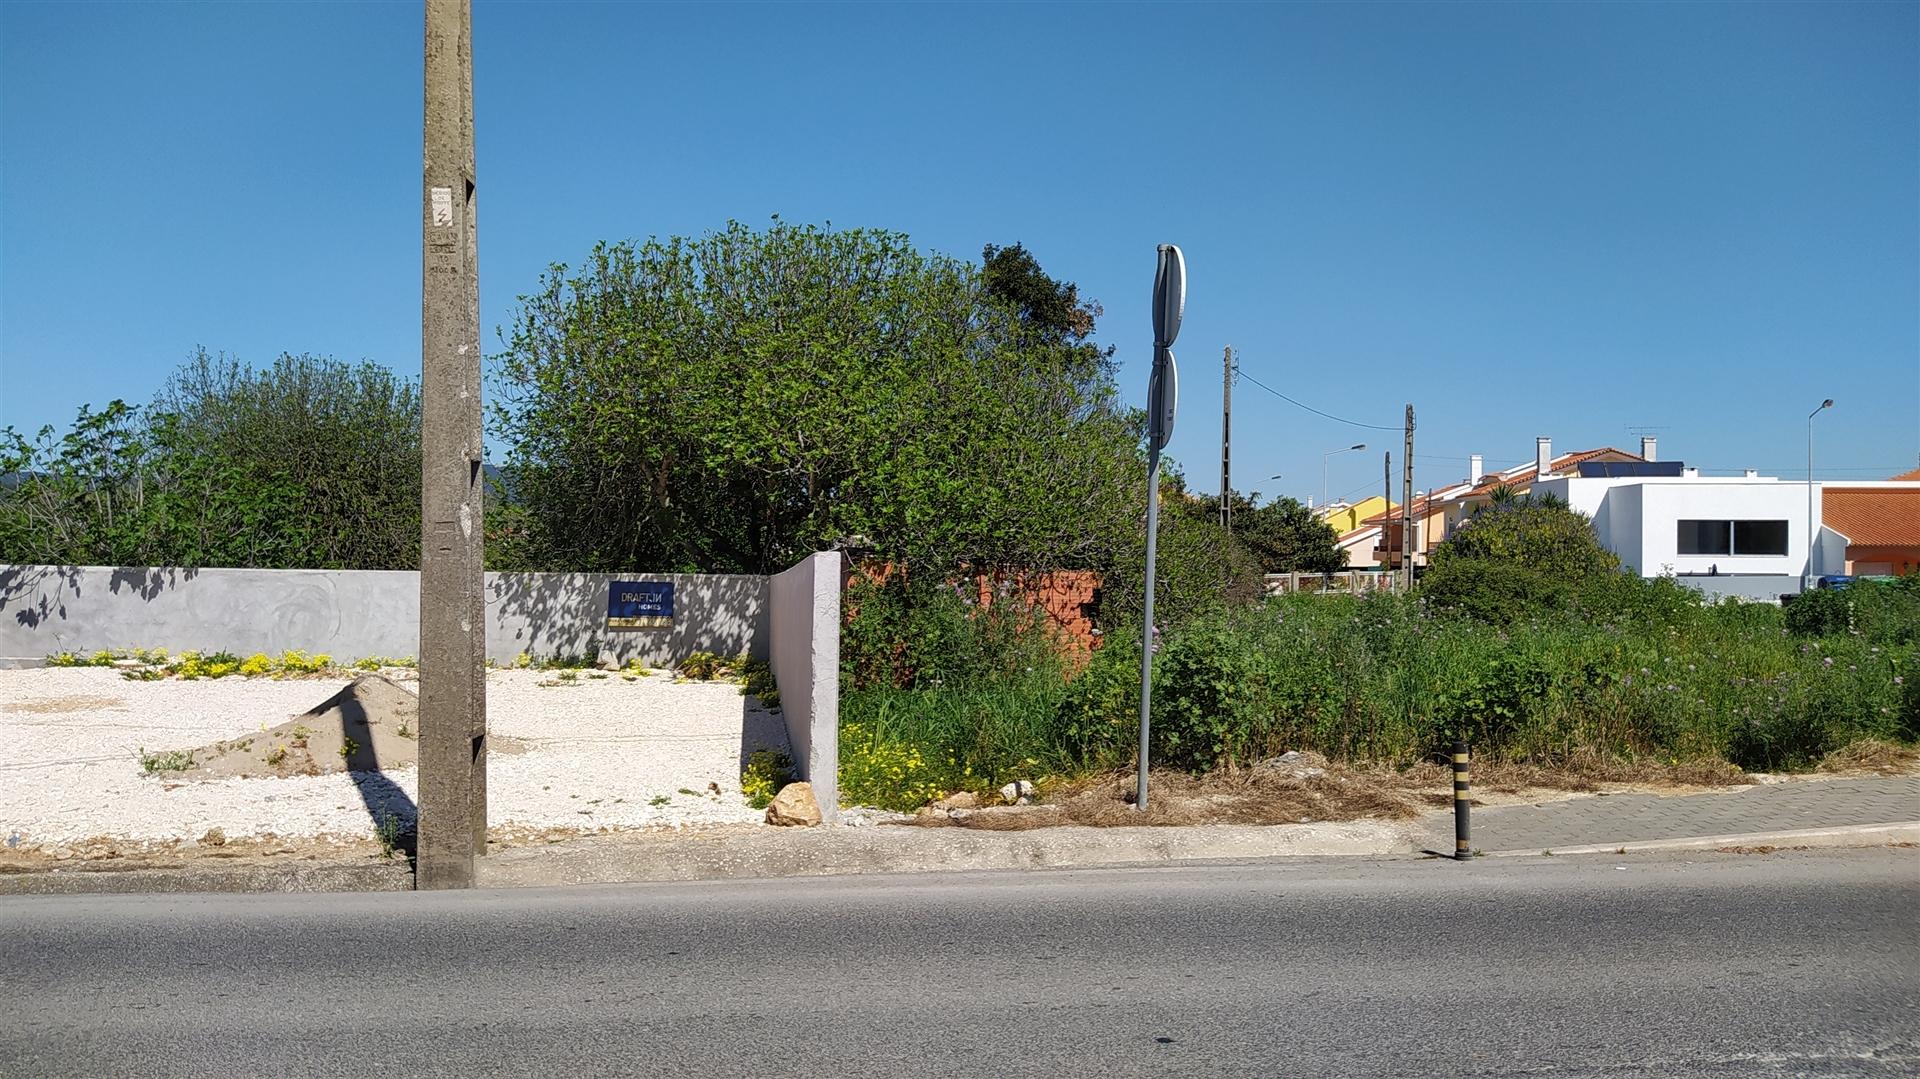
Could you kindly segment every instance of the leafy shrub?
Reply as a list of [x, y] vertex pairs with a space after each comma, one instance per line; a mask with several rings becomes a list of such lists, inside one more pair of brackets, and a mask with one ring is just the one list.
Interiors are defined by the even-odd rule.
[[1587, 517], [1550, 499], [1496, 502], [1468, 520], [1433, 552], [1431, 567], [1422, 579], [1421, 593], [1436, 606], [1452, 609], [1488, 623], [1505, 625], [1572, 609], [1578, 601], [1601, 611], [1636, 602], [1653, 602], [1655, 595], [1639, 596], [1626, 581], [1617, 556], [1602, 546]]
[[1852, 628], [1853, 606], [1850, 590], [1811, 589], [1793, 597], [1784, 608], [1785, 622], [1789, 631], [1798, 636], [1823, 636], [1848, 632]]
[[780, 707], [780, 696], [771, 667], [766, 661], [748, 658], [742, 664], [740, 670], [741, 694], [757, 697], [763, 706], [771, 709]]
[[752, 753], [741, 775], [742, 790], [750, 805], [756, 809], [765, 809], [782, 788], [792, 781], [793, 771], [791, 758], [784, 752], [762, 747]]
[[45, 665], [49, 667], [69, 668], [80, 667], [110, 667], [116, 659], [112, 652], [102, 650], [89, 655], [63, 651], [49, 656], [45, 660]]
[[864, 724], [842, 722], [840, 729], [839, 791], [842, 804], [871, 806], [898, 811], [911, 811], [947, 794], [950, 788], [945, 781], [954, 770], [931, 763], [922, 747], [913, 743], [887, 740]]
[[754, 661], [748, 654], [742, 653], [729, 657], [723, 657], [711, 652], [701, 651], [692, 653], [678, 664], [677, 668], [682, 677], [694, 680], [706, 681], [744, 678]]
[[909, 690], [873, 689], [842, 693], [840, 736], [840, 785], [844, 802], [907, 810], [954, 791], [989, 792], [1011, 779], [1078, 770], [1082, 758], [1075, 742], [1065, 735], [1058, 718], [1066, 687], [1057, 668], [1039, 668], [1013, 676], [952, 685], [931, 685]]
[[1270, 727], [1269, 670], [1254, 634], [1243, 632], [1223, 617], [1198, 620], [1173, 639], [1155, 661], [1152, 760], [1166, 766], [1202, 772], [1223, 759], [1251, 760], [1262, 748]]
[[276, 665], [278, 673], [295, 674], [318, 673], [329, 669], [332, 665], [332, 657], [327, 654], [310, 655], [303, 650], [290, 650], [282, 653]]
[[1787, 627], [1796, 634], [1816, 636], [1852, 633], [1879, 644], [1906, 645], [1920, 643], [1920, 575], [1911, 575], [1890, 581], [1857, 581], [1842, 589], [1814, 589], [1796, 597], [1786, 605]]
[[1046, 617], [1004, 588], [983, 611], [964, 582], [935, 582], [895, 572], [882, 581], [856, 577], [845, 592], [841, 659], [843, 684], [853, 689], [957, 685], [1019, 674], [1058, 663], [1057, 647]]
[[[1218, 609], [1257, 603], [1265, 593], [1260, 559], [1241, 540], [1207, 516], [1188, 507], [1183, 496], [1163, 500], [1156, 554], [1155, 621], [1165, 634]], [[1098, 614], [1102, 625], [1139, 624], [1144, 608], [1144, 538], [1140, 546], [1128, 548], [1104, 577]]]
[[1140, 636], [1137, 624], [1109, 630], [1102, 638], [1102, 647], [1093, 653], [1087, 666], [1066, 686], [1055, 711], [1063, 762], [1072, 769], [1118, 766], [1133, 757], [1137, 743], [1137, 720], [1140, 698]]
[[1436, 557], [1435, 564], [1422, 579], [1420, 593], [1431, 603], [1488, 623], [1507, 624], [1567, 610], [1571, 603], [1574, 588], [1558, 577], [1516, 563], [1460, 558], [1442, 560]]

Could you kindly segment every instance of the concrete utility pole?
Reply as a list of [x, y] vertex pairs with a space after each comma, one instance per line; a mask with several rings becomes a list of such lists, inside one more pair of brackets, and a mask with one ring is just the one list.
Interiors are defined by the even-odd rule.
[[417, 884], [422, 890], [472, 887], [476, 854], [484, 853], [486, 828], [485, 615], [482, 569], [482, 419], [477, 274], [470, 6], [468, 0], [425, 0], [425, 42], [423, 207], [422, 512]]
[[1388, 527], [1391, 522], [1393, 506], [1392, 494], [1391, 455], [1390, 450], [1383, 453], [1383, 492], [1384, 502], [1381, 518], [1379, 545], [1382, 555], [1383, 581], [1390, 586], [1393, 569], [1392, 550], [1388, 540]]
[[1224, 348], [1223, 361], [1223, 393], [1222, 462], [1220, 522], [1230, 535], [1232, 523], [1230, 473], [1230, 416], [1231, 388], [1233, 380], [1233, 348], [1229, 345]]
[[1412, 503], [1413, 499], [1413, 442], [1415, 425], [1414, 408], [1408, 403], [1405, 412], [1405, 423], [1403, 459], [1402, 556], [1405, 590], [1410, 594], [1414, 584], [1414, 548]]

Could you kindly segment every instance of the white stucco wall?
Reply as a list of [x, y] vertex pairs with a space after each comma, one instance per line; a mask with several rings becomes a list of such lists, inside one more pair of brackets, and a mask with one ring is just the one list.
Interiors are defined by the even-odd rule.
[[[130, 648], [273, 653], [297, 649], [347, 660], [419, 654], [419, 575], [410, 571], [370, 571], [77, 567], [0, 565], [0, 663], [36, 664], [55, 652]], [[487, 573], [487, 658], [504, 667], [523, 651], [537, 657], [584, 654], [594, 648], [625, 661], [636, 657], [658, 666], [674, 663], [697, 651], [768, 657], [768, 578], [744, 575]], [[672, 628], [610, 631], [606, 625], [608, 585], [615, 580], [673, 580], [677, 610]]]
[[[1797, 576], [1806, 570], [1809, 541], [1806, 485], [1762, 478], [1724, 478], [1686, 477], [1643, 482], [1641, 486], [1642, 510], [1641, 573], [1705, 574], [1714, 566], [1722, 574], [1763, 574]], [[1680, 520], [1784, 520], [1787, 524], [1787, 554], [1776, 556], [1711, 555], [1681, 555], [1677, 548], [1677, 525]], [[1816, 490], [1813, 513], [1817, 523], [1820, 506]]]
[[770, 663], [777, 684], [792, 757], [799, 778], [810, 782], [825, 819], [830, 822], [837, 816], [838, 718], [841, 611], [842, 557], [839, 552], [817, 553], [769, 579], [772, 645]]

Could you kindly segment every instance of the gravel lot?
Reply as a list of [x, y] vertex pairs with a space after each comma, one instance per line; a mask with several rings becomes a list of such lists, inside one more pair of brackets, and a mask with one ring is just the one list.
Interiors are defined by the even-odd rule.
[[[53, 849], [94, 836], [143, 841], [193, 841], [217, 827], [228, 837], [368, 837], [376, 811], [411, 817], [416, 790], [415, 771], [187, 782], [142, 772], [138, 751], [194, 748], [258, 731], [317, 705], [350, 681], [340, 678], [133, 681], [103, 667], [0, 670], [0, 835], [13, 849]], [[580, 674], [574, 682], [555, 686], [551, 671], [490, 671], [488, 682], [488, 730], [505, 743], [489, 763], [490, 823], [506, 833], [753, 823], [762, 815], [746, 805], [738, 787], [741, 752], [767, 743], [786, 748], [781, 720], [727, 683], [675, 683], [663, 672], [633, 681]], [[387, 671], [389, 675], [413, 689], [413, 671]]]

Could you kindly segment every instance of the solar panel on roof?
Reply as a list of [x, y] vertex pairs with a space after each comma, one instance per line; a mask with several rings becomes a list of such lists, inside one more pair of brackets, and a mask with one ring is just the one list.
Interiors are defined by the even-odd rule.
[[1578, 464], [1578, 475], [1583, 478], [1626, 478], [1679, 477], [1683, 475], [1684, 461], [1585, 461]]

